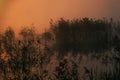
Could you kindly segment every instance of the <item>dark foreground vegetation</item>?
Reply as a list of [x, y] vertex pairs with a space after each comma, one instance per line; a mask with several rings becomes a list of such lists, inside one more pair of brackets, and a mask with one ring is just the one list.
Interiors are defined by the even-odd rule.
[[51, 27], [43, 33], [40, 34], [36, 33], [34, 28], [23, 28], [19, 33], [19, 38], [16, 38], [14, 32], [12, 28], [7, 28], [4, 34], [0, 34], [0, 80], [120, 80], [120, 22], [115, 23], [112, 19], [108, 20], [104, 19], [94, 19], [85, 18], [81, 19], [67, 20], [61, 19], [56, 22], [50, 22]]

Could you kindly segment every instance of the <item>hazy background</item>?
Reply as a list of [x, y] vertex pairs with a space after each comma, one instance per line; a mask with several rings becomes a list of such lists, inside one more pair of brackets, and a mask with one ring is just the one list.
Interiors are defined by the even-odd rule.
[[39, 27], [40, 32], [41, 31], [45, 28], [49, 26], [49, 23], [50, 19], [57, 20], [62, 17], [66, 19], [71, 19], [75, 18], [84, 17], [101, 18], [104, 17], [108, 18], [111, 17], [115, 19], [119, 19], [120, 17], [120, 0], [0, 0], [0, 27], [1, 25], [0, 29], [2, 30], [8, 26], [12, 26], [17, 32], [20, 28], [21, 30], [21, 26], [29, 26], [34, 23], [35, 26]]

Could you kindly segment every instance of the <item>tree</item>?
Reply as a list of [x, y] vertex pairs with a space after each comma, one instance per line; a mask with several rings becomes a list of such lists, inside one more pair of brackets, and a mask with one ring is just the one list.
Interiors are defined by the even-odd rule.
[[26, 80], [30, 78], [31, 70], [32, 67], [35, 66], [36, 62], [37, 64], [37, 60], [38, 56], [36, 59], [36, 55], [38, 55], [37, 52], [38, 54], [38, 50], [35, 39], [35, 32], [34, 28], [23, 28], [20, 33], [21, 37], [22, 35], [22, 39], [21, 43], [22, 41], [21, 55], [21, 62], [22, 60], [21, 65], [22, 65], [21, 68], [23, 76], [23, 80], [24, 78]]
[[80, 19], [75, 19], [70, 21], [68, 20], [60, 19], [56, 24], [52, 24], [51, 27], [52, 30], [54, 35], [55, 35], [55, 45], [56, 49], [59, 53], [63, 53], [63, 54], [67, 52], [72, 51], [73, 53], [84, 52], [97, 52], [104, 51], [110, 48], [111, 47], [110, 43], [111, 45], [111, 35], [112, 37], [111, 30], [112, 24], [109, 22], [105, 21], [101, 19], [94, 20], [92, 19], [87, 18], [84, 18]]
[[2, 49], [2, 35], [0, 33], [0, 54], [1, 54], [3, 50]]
[[12, 31], [12, 28], [9, 27], [9, 29], [8, 27], [4, 34], [2, 39], [4, 47], [7, 53], [11, 56], [13, 56], [14, 50], [14, 46], [15, 48], [14, 44], [15, 36], [13, 29]]
[[71, 67], [69, 63], [71, 62], [66, 59], [62, 59], [64, 60], [61, 60], [59, 64], [56, 68], [55, 70], [56, 72], [56, 79], [59, 80], [79, 80], [78, 72], [77, 68], [78, 68], [77, 64], [73, 61], [72, 62], [71, 61], [72, 65]]

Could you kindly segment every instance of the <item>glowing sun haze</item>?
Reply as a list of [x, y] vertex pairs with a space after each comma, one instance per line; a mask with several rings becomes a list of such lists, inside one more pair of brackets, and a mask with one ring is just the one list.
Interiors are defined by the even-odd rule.
[[120, 14], [120, 5], [119, 7], [120, 0], [0, 0], [0, 21], [2, 21], [1, 24], [2, 27], [0, 29], [4, 27], [11, 26], [15, 27], [14, 28], [14, 29], [19, 30], [21, 26], [28, 26], [34, 23], [36, 27], [37, 25], [39, 28], [40, 29], [44, 29], [44, 28], [49, 26], [49, 23], [50, 19], [57, 20], [62, 17], [66, 19], [69, 19], [81, 17], [90, 17], [97, 18], [108, 17], [112, 17], [116, 19], [118, 19]]

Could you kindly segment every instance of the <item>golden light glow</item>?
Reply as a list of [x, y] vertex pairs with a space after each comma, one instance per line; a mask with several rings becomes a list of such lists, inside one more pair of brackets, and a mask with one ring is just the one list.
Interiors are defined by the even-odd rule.
[[[49, 26], [49, 22], [51, 18], [54, 20], [56, 20], [62, 17], [69, 19], [83, 17], [90, 17], [97, 18], [108, 17], [112, 17], [119, 18], [120, 11], [119, 10], [120, 6], [119, 5], [120, 1], [118, 0], [13, 0], [0, 0], [0, 12], [2, 12], [4, 11], [6, 6], [7, 6], [7, 10], [4, 12], [4, 16], [3, 14], [0, 14], [3, 17], [2, 22], [2, 26], [12, 26], [17, 30], [21, 28], [21, 26], [28, 26], [34, 23], [36, 25], [34, 26], [38, 26], [41, 30], [42, 29]], [[11, 4], [8, 8], [8, 2], [11, 2]]]

